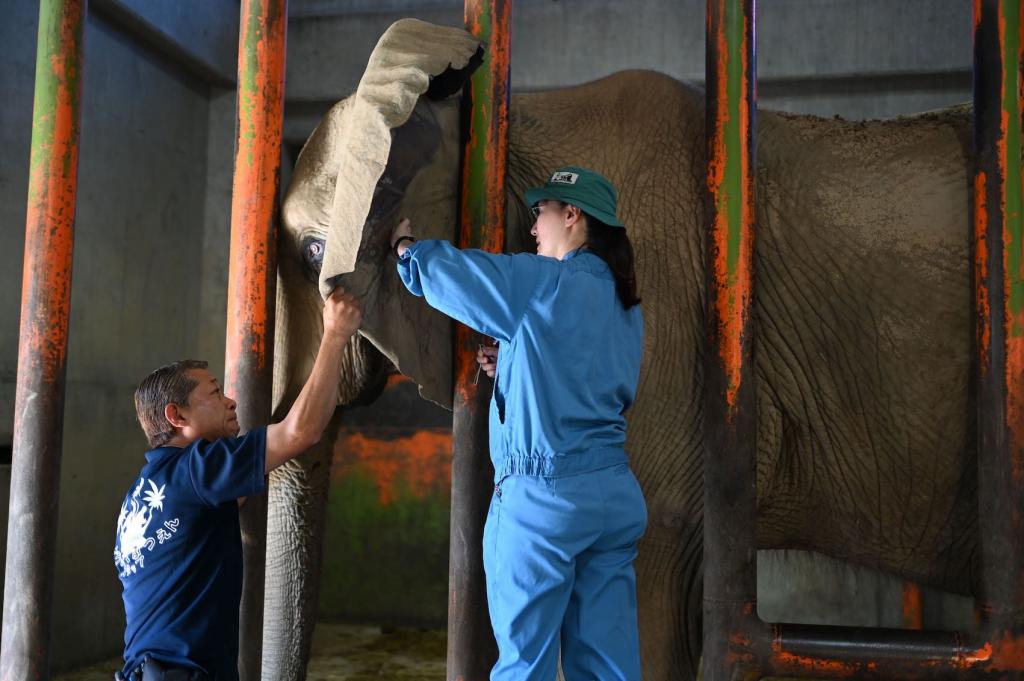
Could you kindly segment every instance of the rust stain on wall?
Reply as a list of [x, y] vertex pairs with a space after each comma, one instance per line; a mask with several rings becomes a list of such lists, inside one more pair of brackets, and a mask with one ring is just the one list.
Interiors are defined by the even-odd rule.
[[451, 465], [452, 437], [449, 431], [422, 430], [408, 436], [389, 439], [372, 437], [361, 433], [342, 433], [335, 446], [335, 454], [331, 472], [332, 481], [342, 478], [358, 470], [367, 474], [376, 482], [379, 492], [378, 500], [381, 505], [391, 504], [405, 491], [420, 499], [437, 490], [451, 488]]

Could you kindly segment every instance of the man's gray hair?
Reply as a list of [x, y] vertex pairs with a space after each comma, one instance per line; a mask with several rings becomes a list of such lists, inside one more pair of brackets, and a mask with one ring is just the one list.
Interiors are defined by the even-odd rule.
[[191, 369], [205, 369], [209, 364], [205, 361], [185, 359], [163, 366], [149, 374], [139, 385], [134, 394], [137, 417], [151, 448], [156, 448], [164, 445], [174, 437], [175, 431], [165, 416], [165, 408], [169, 403], [188, 407], [188, 396], [199, 382], [188, 376], [187, 371]]

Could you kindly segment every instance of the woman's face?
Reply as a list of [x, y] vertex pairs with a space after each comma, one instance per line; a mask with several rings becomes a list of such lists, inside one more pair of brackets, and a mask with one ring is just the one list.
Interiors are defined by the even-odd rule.
[[541, 200], [533, 209], [535, 216], [535, 221], [530, 232], [536, 241], [537, 254], [542, 256], [558, 258], [565, 252], [565, 244], [567, 243], [570, 231], [566, 222], [566, 216], [569, 206], [563, 206], [560, 202], [553, 200]]

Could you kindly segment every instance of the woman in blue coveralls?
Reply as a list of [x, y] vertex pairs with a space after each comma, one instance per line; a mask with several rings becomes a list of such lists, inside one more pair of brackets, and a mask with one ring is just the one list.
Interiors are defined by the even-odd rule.
[[648, 518], [642, 492], [627, 462], [625, 413], [634, 401], [642, 354], [643, 320], [637, 295], [632, 246], [616, 214], [617, 194], [608, 179], [588, 169], [568, 167], [557, 170], [543, 186], [525, 192], [536, 220], [530, 232], [537, 240], [537, 254], [503, 255], [455, 248], [446, 241], [416, 241], [404, 219], [391, 236], [400, 276], [409, 290], [443, 313], [500, 342], [500, 351], [480, 352], [478, 362], [495, 380], [489, 415], [489, 437], [496, 484], [485, 528], [483, 548], [489, 610], [500, 654], [490, 678], [498, 681], [554, 680], [560, 650], [566, 679], [640, 680], [634, 560]]

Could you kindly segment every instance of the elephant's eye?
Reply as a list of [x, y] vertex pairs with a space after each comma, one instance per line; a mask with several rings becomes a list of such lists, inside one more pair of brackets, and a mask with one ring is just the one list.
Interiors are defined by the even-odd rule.
[[325, 250], [325, 240], [312, 237], [309, 237], [303, 240], [302, 249], [304, 258], [308, 267], [319, 275], [322, 266], [322, 262]]

